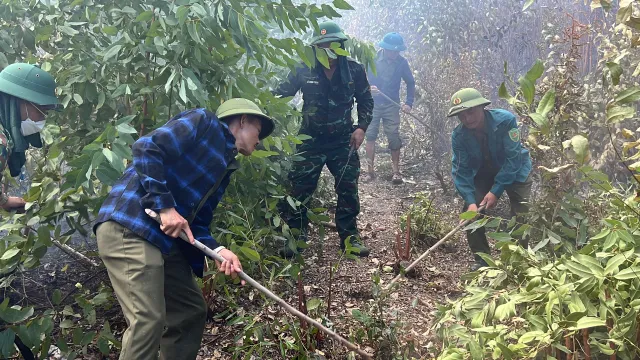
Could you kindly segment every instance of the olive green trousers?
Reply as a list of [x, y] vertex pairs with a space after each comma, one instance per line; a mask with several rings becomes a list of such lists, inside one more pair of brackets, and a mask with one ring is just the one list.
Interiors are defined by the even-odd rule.
[[114, 290], [123, 311], [128, 327], [123, 336], [120, 360], [154, 360], [159, 358], [165, 360], [195, 360], [199, 351], [207, 315], [205, 301], [187, 261], [178, 249], [167, 255], [163, 255], [158, 248], [116, 222], [109, 221], [99, 225], [96, 231], [99, 253], [107, 269]]
[[[510, 212], [512, 217], [515, 215], [520, 222], [529, 210], [529, 205], [532, 183], [531, 176], [524, 182], [517, 182], [505, 187], [505, 191], [508, 196], [510, 203]], [[478, 262], [482, 259], [476, 253], [492, 254], [487, 240], [484, 227], [474, 230], [467, 231], [467, 240], [471, 251]], [[491, 189], [494, 184], [494, 178], [478, 178], [474, 178], [475, 188], [476, 206], [480, 204], [486, 195]], [[527, 243], [521, 241], [520, 244], [526, 247]], [[467, 203], [464, 210], [468, 207]]]

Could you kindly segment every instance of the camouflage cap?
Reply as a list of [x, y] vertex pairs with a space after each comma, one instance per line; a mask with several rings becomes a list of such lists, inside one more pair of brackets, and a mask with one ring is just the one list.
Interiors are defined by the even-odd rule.
[[335, 22], [331, 21], [320, 23], [318, 32], [314, 33], [314, 37], [311, 41], [310, 45], [315, 45], [323, 43], [332, 42], [337, 42], [349, 40], [342, 30]]

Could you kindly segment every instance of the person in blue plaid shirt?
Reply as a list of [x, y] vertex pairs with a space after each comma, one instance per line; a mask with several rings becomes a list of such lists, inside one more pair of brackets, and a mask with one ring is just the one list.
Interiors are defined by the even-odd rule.
[[[158, 349], [162, 360], [195, 359], [199, 350], [207, 313], [205, 301], [192, 273], [202, 278], [205, 256], [200, 251], [176, 237], [184, 230], [192, 244], [196, 238], [227, 260], [218, 265], [218, 270], [234, 277], [243, 269], [238, 258], [233, 252], [218, 245], [209, 230], [214, 210], [223, 196], [231, 174], [238, 167], [235, 158], [238, 152], [246, 156], [251, 154], [260, 140], [270, 135], [276, 123], [263, 113], [255, 103], [245, 99], [231, 99], [220, 106], [214, 114], [202, 108], [186, 111], [176, 116], [163, 126], [136, 141], [133, 147], [133, 163], [113, 187], [101, 208], [94, 228], [97, 238], [98, 248], [128, 325], [123, 337], [120, 360], [158, 359]], [[148, 208], [160, 214], [162, 227], [144, 212]]]

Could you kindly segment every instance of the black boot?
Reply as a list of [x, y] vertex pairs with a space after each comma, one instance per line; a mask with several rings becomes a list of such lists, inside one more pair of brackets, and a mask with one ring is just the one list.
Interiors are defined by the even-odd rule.
[[349, 241], [350, 245], [349, 249], [346, 249], [345, 242], [347, 241], [342, 240], [340, 246], [343, 252], [348, 254], [352, 254], [359, 257], [368, 257], [370, 253], [369, 248], [362, 244], [359, 238], [355, 237], [350, 237]]
[[489, 266], [486, 262], [485, 260], [478, 256], [475, 256], [475, 260], [474, 264], [471, 265], [470, 270], [470, 271], [475, 272], [473, 271], [478, 271], [480, 268]]
[[36, 358], [30, 348], [25, 345], [17, 335], [16, 334], [14, 341], [19, 350], [21, 355], [23, 356], [25, 360], [35, 360]]

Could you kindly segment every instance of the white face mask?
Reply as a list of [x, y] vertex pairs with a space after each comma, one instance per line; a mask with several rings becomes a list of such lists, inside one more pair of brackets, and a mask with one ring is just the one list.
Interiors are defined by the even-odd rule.
[[43, 130], [46, 121], [35, 122], [29, 118], [27, 118], [27, 119], [21, 122], [21, 132], [23, 136], [26, 136], [41, 132]]
[[[28, 118], [21, 122], [21, 132], [23, 136], [27, 136], [38, 133], [42, 131], [44, 127], [46, 122], [45, 120], [37, 122], [34, 121], [29, 117], [28, 108], [25, 104], [26, 113]], [[42, 112], [38, 109], [43, 115], [47, 115]]]

